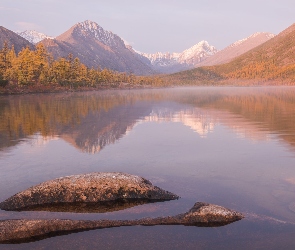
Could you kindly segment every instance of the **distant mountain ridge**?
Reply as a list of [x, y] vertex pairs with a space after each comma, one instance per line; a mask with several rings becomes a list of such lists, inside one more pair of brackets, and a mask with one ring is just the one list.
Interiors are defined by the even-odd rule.
[[22, 32], [18, 32], [16, 33], [30, 42], [30, 43], [35, 44], [36, 44], [44, 39], [54, 39], [54, 37], [51, 37], [44, 34], [36, 31], [34, 30], [27, 30]]
[[14, 32], [1, 26], [0, 27], [0, 48], [2, 49], [4, 42], [7, 42], [9, 49], [13, 44], [16, 53], [19, 53], [23, 48], [30, 47], [28, 48], [33, 49], [35, 48], [33, 44], [32, 44], [28, 41]]
[[245, 79], [250, 78], [257, 78], [274, 79], [288, 77], [291, 76], [295, 78], [294, 70], [295, 70], [295, 23], [280, 33], [276, 36], [266, 42], [243, 54], [227, 64], [219, 65], [213, 67], [217, 72], [221, 72], [228, 77], [237, 77]]
[[152, 54], [137, 52], [149, 59], [153, 66], [154, 70], [158, 71], [162, 73], [170, 73], [191, 68], [198, 64], [207, 58], [217, 53], [217, 49], [213, 46], [209, 45], [208, 41], [202, 41], [188, 49], [180, 53], [168, 53], [170, 52], [163, 53], [159, 52]]
[[262, 84], [295, 85], [295, 23], [282, 32], [265, 42], [227, 63], [213, 66], [201, 67], [195, 69], [177, 73], [166, 77], [175, 84], [202, 84], [204, 81], [210, 84], [220, 82], [234, 84]]
[[[75, 59], [77, 56], [83, 64], [90, 68], [105, 68], [116, 71], [130, 73], [138, 75], [150, 75], [160, 73], [166, 73], [177, 72], [202, 67], [196, 71], [189, 72], [197, 72], [196, 80], [204, 77], [209, 81], [213, 75], [214, 80], [232, 78], [246, 79], [253, 77], [248, 75], [248, 72], [254, 72], [254, 68], [261, 64], [261, 61], [268, 62], [259, 71], [266, 70], [270, 71], [274, 69], [282, 74], [287, 74], [286, 78], [293, 72], [289, 69], [288, 73], [282, 71], [282, 66], [288, 66], [290, 69], [290, 64], [294, 63], [293, 40], [293, 25], [281, 33], [277, 37], [273, 34], [264, 32], [259, 32], [238, 41], [219, 51], [205, 40], [198, 43], [190, 48], [179, 53], [162, 53], [160, 52], [152, 54], [139, 52], [134, 49], [121, 38], [110, 31], [105, 30], [95, 22], [87, 20], [76, 24], [68, 30], [55, 38], [49, 37], [36, 31], [25, 31], [17, 34], [5, 28], [0, 26], [0, 49], [3, 45], [4, 41], [8, 41], [8, 47], [14, 45], [16, 53], [20, 52], [23, 48], [28, 47], [31, 49], [35, 49], [34, 43], [42, 43], [55, 58], [66, 57], [71, 53]], [[209, 68], [202, 66], [213, 66]], [[288, 37], [289, 41], [284, 38]], [[208, 75], [208, 68], [210, 71]]]
[[197, 65], [198, 67], [203, 66], [209, 66], [221, 64], [226, 63], [241, 55], [254, 48], [262, 44], [275, 36], [274, 34], [265, 32], [258, 32], [246, 38], [239, 40], [213, 55], [213, 56], [207, 58], [203, 61]]

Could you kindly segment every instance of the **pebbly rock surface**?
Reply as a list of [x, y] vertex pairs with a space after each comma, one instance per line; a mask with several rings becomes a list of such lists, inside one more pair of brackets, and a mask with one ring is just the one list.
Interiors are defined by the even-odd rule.
[[178, 196], [153, 185], [151, 182], [141, 177], [124, 173], [114, 172], [99, 172], [87, 174], [67, 176], [44, 182], [12, 196], [0, 204], [0, 209], [10, 211], [21, 211], [30, 210], [46, 204], [65, 204], [86, 203], [107, 202], [125, 199], [124, 200], [140, 199], [152, 201], [160, 201], [178, 199]]
[[96, 221], [70, 220], [62, 220], [58, 219], [52, 220], [6, 220], [0, 221], [0, 244], [29, 242], [59, 235], [68, 234], [75, 232], [97, 229], [126, 226], [143, 225], [147, 226], [164, 225], [174, 225], [197, 226], [221, 226], [240, 220], [245, 217], [241, 213], [219, 206], [201, 202], [197, 202], [189, 212], [173, 216], [154, 218], [146, 218], [138, 220], [100, 220]]
[[93, 229], [104, 228], [116, 226], [115, 222], [113, 223], [101, 221], [98, 224], [96, 221], [66, 220], [57, 219], [47, 220], [8, 220], [0, 221], [0, 244], [13, 244], [31, 242], [55, 236], [69, 234], [75, 232], [85, 231]]
[[240, 213], [221, 206], [216, 205], [202, 202], [198, 202], [194, 204], [193, 208], [191, 208], [189, 212], [183, 214], [182, 223], [185, 225], [211, 226], [210, 225], [216, 226], [220, 225], [220, 226], [228, 224], [242, 219], [244, 216]]
[[151, 219], [147, 218], [139, 220], [139, 225], [183, 225], [188, 226], [209, 227], [214, 227], [223, 226], [242, 219], [244, 218], [243, 214], [233, 210], [220, 206], [203, 202], [196, 202], [192, 208], [188, 212], [174, 216], [163, 217]]

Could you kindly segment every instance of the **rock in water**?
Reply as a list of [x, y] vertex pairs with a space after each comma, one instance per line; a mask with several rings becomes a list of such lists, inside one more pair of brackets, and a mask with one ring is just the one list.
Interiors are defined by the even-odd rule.
[[99, 173], [94, 173], [79, 175], [67, 176], [44, 182], [12, 196], [0, 204], [0, 209], [10, 211], [32, 210], [32, 208], [47, 204], [65, 204], [105, 202], [111, 201], [122, 200], [140, 199], [152, 201], [160, 201], [177, 199], [180, 198], [176, 195], [152, 185], [150, 181], [138, 176], [123, 173], [113, 172], [106, 173], [98, 172]]
[[211, 226], [225, 225], [235, 221], [241, 220], [244, 216], [240, 213], [226, 208], [221, 206], [216, 205], [202, 202], [197, 202], [190, 211], [184, 214], [183, 213], [182, 223], [186, 225]]
[[0, 243], [14, 243], [12, 244], [18, 243], [35, 241], [58, 235], [68, 234], [75, 232], [97, 229], [125, 226], [143, 225], [147, 226], [164, 225], [174, 225], [197, 226], [222, 226], [240, 220], [245, 217], [241, 213], [219, 206], [201, 202], [197, 202], [189, 212], [173, 216], [154, 218], [146, 218], [138, 220], [102, 220], [94, 221], [72, 220], [62, 220], [58, 219], [52, 220], [8, 220], [0, 221]]
[[0, 221], [0, 244], [15, 244], [20, 243], [31, 242], [55, 236], [67, 234], [75, 232], [99, 228], [95, 222], [87, 221], [81, 221], [53, 219], [54, 220], [8, 220]]
[[188, 212], [174, 216], [163, 217], [157, 218], [146, 218], [139, 220], [139, 225], [183, 225], [188, 226], [209, 227], [214, 227], [223, 226], [240, 220], [245, 217], [240, 213], [221, 206], [216, 205], [202, 202], [197, 202]]

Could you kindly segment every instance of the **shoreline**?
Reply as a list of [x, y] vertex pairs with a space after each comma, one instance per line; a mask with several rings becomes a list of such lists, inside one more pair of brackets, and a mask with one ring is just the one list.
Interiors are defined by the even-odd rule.
[[277, 84], [273, 82], [269, 84], [265, 84], [265, 82], [253, 84], [233, 84], [233, 82], [225, 84], [223, 83], [217, 84], [199, 84], [167, 85], [160, 86], [142, 85], [120, 84], [112, 84], [104, 85], [93, 87], [88, 86], [78, 87], [69, 87], [61, 86], [57, 84], [51, 85], [44, 85], [40, 84], [34, 85], [9, 85], [5, 87], [0, 87], [0, 96], [20, 95], [35, 94], [65, 93], [70, 93], [92, 91], [115, 90], [124, 90], [147, 89], [172, 88], [183, 87], [244, 87], [291, 87], [295, 85], [291, 84]]
[[[104, 85], [93, 87], [88, 86], [90, 87], [85, 86], [81, 87], [67, 87], [61, 86], [57, 84], [51, 85], [46, 85], [39, 84], [35, 85], [9, 85], [5, 87], [0, 87], [0, 96], [19, 95], [34, 94], [57, 93], [79, 92], [90, 91], [113, 90], [122, 90], [135, 89], [139, 89], [158, 88], [154, 86], [145, 85], [141, 85], [119, 84], [112, 84]], [[166, 87], [168, 86], [161, 86], [161, 88]]]

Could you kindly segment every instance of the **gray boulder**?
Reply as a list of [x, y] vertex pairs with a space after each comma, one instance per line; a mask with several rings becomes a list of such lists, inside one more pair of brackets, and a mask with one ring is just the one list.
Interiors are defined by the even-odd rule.
[[[150, 181], [138, 176], [123, 173], [113, 172], [100, 172], [87, 174], [67, 176], [44, 182], [12, 196], [0, 204], [0, 209], [10, 211], [42, 210], [42, 206], [54, 206], [57, 212], [60, 204], [63, 209], [67, 204], [69, 208], [74, 204], [103, 204], [104, 202], [117, 201], [129, 201], [133, 200], [160, 201], [178, 199], [178, 196], [153, 185]], [[43, 209], [47, 211], [51, 209]]]

